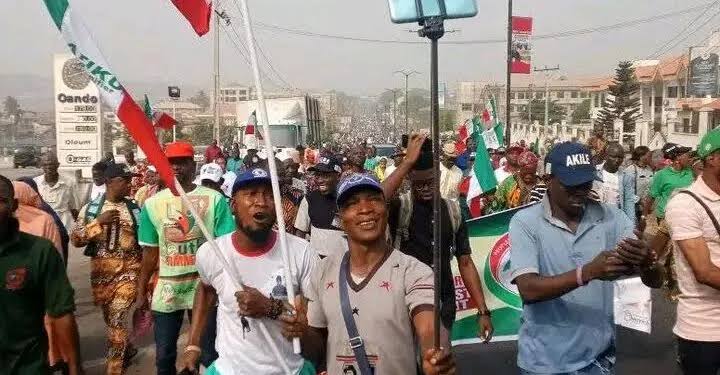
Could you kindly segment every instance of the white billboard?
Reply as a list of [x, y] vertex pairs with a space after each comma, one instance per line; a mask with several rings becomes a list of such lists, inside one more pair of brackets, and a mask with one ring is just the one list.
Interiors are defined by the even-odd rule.
[[85, 72], [82, 61], [69, 54], [56, 54], [54, 58], [54, 77], [56, 137], [57, 154], [61, 169], [81, 169], [84, 177], [91, 177], [91, 166], [102, 159], [102, 127], [101, 104], [98, 89]]

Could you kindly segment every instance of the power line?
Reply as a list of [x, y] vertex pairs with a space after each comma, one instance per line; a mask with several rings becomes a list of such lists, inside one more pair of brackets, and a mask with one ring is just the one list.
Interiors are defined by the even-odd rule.
[[[680, 39], [671, 46], [664, 51], [666, 52], [670, 51], [673, 49], [681, 43], [683, 42], [699, 31], [706, 25], [714, 19], [719, 15], [720, 15], [720, 10], [718, 10], [712, 15], [702, 24], [693, 31], [688, 34], [684, 37]], [[709, 36], [699, 43], [702, 43], [708, 39], [709, 39], [710, 35], [707, 35]]]
[[648, 56], [648, 59], [654, 57], [661, 55], [667, 52], [671, 49], [666, 48], [674, 41], [678, 38], [684, 35], [690, 28], [694, 24], [699, 20], [706, 14], [707, 14], [710, 9], [720, 3], [720, 0], [718, 0], [709, 6], [701, 13], [687, 24], [683, 29], [672, 38], [665, 43], [654, 52]]
[[[619, 29], [626, 28], [653, 22], [710, 8], [714, 3], [687, 8], [650, 17], [625, 21], [609, 25], [564, 31], [555, 33], [544, 34], [533, 36], [534, 40], [543, 39], [554, 39], [577, 36], [599, 32], [612, 31]], [[305, 30], [289, 28], [261, 22], [255, 22], [256, 26], [261, 29], [277, 31], [285, 33], [303, 36], [369, 43], [388, 44], [424, 45], [428, 42], [420, 41], [396, 40], [392, 39], [380, 39], [352, 36], [321, 33]], [[494, 39], [447, 41], [440, 42], [444, 45], [470, 45], [503, 43], [507, 42], [505, 38]]]
[[[257, 47], [270, 69], [275, 75], [286, 87], [290, 88], [292, 85], [289, 84], [274, 66], [269, 58], [264, 51], [261, 46], [257, 41], [257, 39], [253, 37]], [[238, 11], [238, 15], [241, 23], [245, 21], [242, 16], [242, 12], [238, 3], [237, 0], [233, 0], [234, 3]]]
[[[252, 67], [250, 61], [246, 54], [246, 49], [241, 47], [238, 43], [239, 40], [241, 44], [242, 42], [237, 32], [232, 25], [232, 23], [229, 24], [231, 28], [235, 34], [234, 38], [228, 29], [229, 28], [221, 23], [220, 24], [223, 30], [228, 38], [232, 43], [238, 53], [243, 59], [245, 63], [248, 67]], [[275, 86], [279, 88], [283, 88], [283, 86], [277, 83], [265, 74], [264, 70], [260, 70], [261, 75], [270, 83]], [[238, 38], [237, 42], [235, 38]]]

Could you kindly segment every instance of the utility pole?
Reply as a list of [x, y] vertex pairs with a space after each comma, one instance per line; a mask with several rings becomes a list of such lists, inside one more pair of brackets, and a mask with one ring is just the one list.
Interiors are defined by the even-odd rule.
[[529, 85], [529, 89], [528, 96], [529, 94], [528, 101], [528, 105], [527, 109], [528, 115], [528, 123], [532, 125], [532, 113], [531, 109], [533, 97], [533, 85], [531, 82]]
[[401, 74], [405, 76], [405, 131], [408, 135], [409, 133], [408, 116], [408, 110], [409, 112], [408, 105], [409, 101], [408, 92], [408, 81], [409, 77], [413, 74], [420, 74], [420, 73], [416, 71], [412, 71], [402, 70], [400, 71], [395, 71], [394, 74], [400, 73]]
[[387, 91], [391, 91], [393, 94], [393, 102], [392, 117], [392, 121], [393, 131], [397, 131], [396, 119], [397, 109], [397, 91], [399, 91], [399, 89], [388, 89], [386, 88]]
[[560, 70], [559, 64], [554, 67], [550, 67], [549, 69], [546, 65], [544, 68], [540, 69], [535, 68], [534, 71], [537, 72], [545, 72], [545, 109], [544, 126], [547, 130], [549, 123], [549, 80], [551, 71], [556, 71]]
[[511, 98], [511, 78], [512, 56], [512, 26], [513, 4], [512, 0], [508, 0], [507, 38], [507, 50], [506, 73], [506, 99], [505, 118], [506, 122], [505, 127], [505, 142], [508, 147], [511, 142], [510, 106]]
[[214, 119], [213, 130], [213, 140], [217, 140], [219, 143], [220, 133], [220, 117], [218, 105], [219, 104], [220, 84], [220, 39], [220, 19], [224, 17], [224, 12], [222, 13], [215, 9], [214, 36], [214, 46], [213, 50], [214, 66], [214, 82], [213, 93], [214, 91], [213, 100]]

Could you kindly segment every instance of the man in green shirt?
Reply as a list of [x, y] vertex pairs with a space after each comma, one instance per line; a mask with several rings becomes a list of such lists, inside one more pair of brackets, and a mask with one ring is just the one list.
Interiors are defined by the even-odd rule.
[[19, 231], [19, 223], [13, 216], [17, 203], [11, 181], [0, 175], [0, 284], [0, 333], [0, 373], [14, 375], [37, 374], [42, 375], [51, 373], [48, 363], [48, 339], [43, 326], [46, 315], [52, 331], [71, 375], [82, 374], [81, 362], [78, 347], [78, 331], [74, 316], [74, 292], [67, 277], [62, 259], [57, 251], [49, 241]]
[[672, 193], [677, 189], [686, 187], [691, 185], [694, 180], [694, 176], [691, 167], [691, 160], [690, 156], [691, 148], [678, 145], [674, 143], [668, 143], [662, 149], [664, 157], [671, 160], [672, 164], [657, 172], [653, 177], [650, 184], [649, 193], [649, 197], [646, 199], [644, 212], [646, 216], [654, 208], [655, 214], [659, 221], [663, 219], [665, 215], [665, 207]]
[[[154, 318], [154, 328], [156, 347], [156, 366], [158, 375], [176, 375], [177, 342], [185, 313], [190, 314], [199, 277], [194, 258], [198, 249], [206, 240], [195, 221], [201, 219], [212, 235], [216, 237], [235, 231], [235, 223], [227, 202], [221, 194], [213, 190], [193, 183], [195, 171], [194, 153], [192, 145], [186, 142], [176, 142], [168, 145], [165, 152], [173, 168], [176, 178], [201, 217], [195, 218], [179, 197], [173, 195], [169, 189], [164, 189], [146, 201], [140, 216], [138, 239], [144, 250], [143, 262], [138, 285], [138, 307], [142, 308], [148, 305], [146, 288], [152, 272], [159, 267], [159, 276], [152, 295], [151, 308]], [[208, 333], [203, 352], [209, 355], [201, 361], [208, 367], [216, 357], [214, 350], [214, 333], [215, 321], [213, 313], [208, 320]]]

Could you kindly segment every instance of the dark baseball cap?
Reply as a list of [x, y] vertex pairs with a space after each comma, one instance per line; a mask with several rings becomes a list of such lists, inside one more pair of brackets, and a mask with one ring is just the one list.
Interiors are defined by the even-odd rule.
[[325, 155], [320, 157], [317, 164], [308, 169], [308, 171], [315, 172], [322, 172], [333, 173], [331, 172], [341, 173], [342, 171], [340, 164], [334, 156]]
[[662, 150], [664, 158], [672, 160], [681, 155], [692, 151], [692, 148], [684, 146], [674, 143], [668, 143], [663, 146]]
[[127, 164], [121, 163], [109, 163], [106, 168], [104, 172], [104, 177], [108, 179], [119, 177], [129, 178], [134, 177], [138, 177], [141, 175], [132, 172]]
[[253, 168], [255, 169], [250, 169], [239, 175], [238, 175], [233, 184], [231, 193], [232, 192], [232, 196], [240, 189], [252, 183], [259, 182], [270, 184], [271, 182], [271, 178], [269, 174], [265, 169], [259, 168]]
[[590, 150], [585, 146], [579, 143], [573, 142], [565, 142], [556, 145], [546, 157], [545, 161], [546, 165], [546, 173], [557, 177], [562, 185], [571, 187], [581, 185], [593, 181], [596, 176], [596, 169], [592, 162]]
[[353, 173], [341, 181], [337, 188], [337, 196], [336, 201], [339, 207], [351, 196], [357, 191], [366, 190], [374, 190], [382, 193], [383, 189], [378, 181], [370, 175], [362, 173]]

